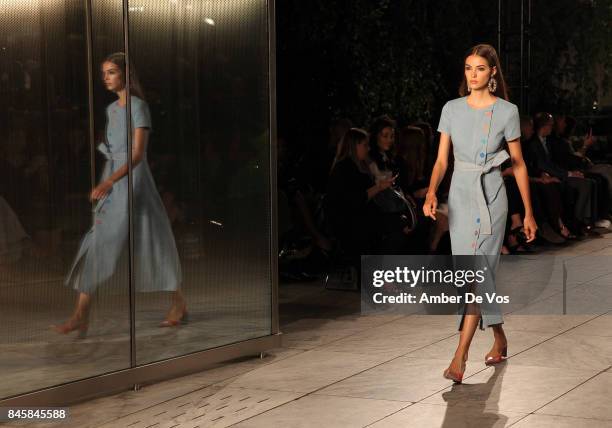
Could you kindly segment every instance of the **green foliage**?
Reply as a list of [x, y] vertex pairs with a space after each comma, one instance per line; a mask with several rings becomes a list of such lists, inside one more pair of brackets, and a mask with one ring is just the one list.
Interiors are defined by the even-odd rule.
[[534, 109], [561, 110], [577, 113], [587, 113], [598, 96], [598, 88], [605, 94], [612, 89], [610, 74], [612, 69], [612, 0], [579, 1], [575, 0], [557, 0], [553, 2], [533, 2], [532, 40], [532, 66], [530, 95]]
[[[497, 1], [485, 0], [282, 0], [277, 3], [279, 125], [282, 133], [288, 130], [304, 135], [323, 132], [332, 117], [347, 116], [358, 126], [366, 126], [373, 117], [386, 112], [402, 122], [415, 119], [429, 119], [435, 124], [440, 107], [446, 100], [456, 97], [458, 84], [462, 76], [462, 58], [468, 48], [478, 43], [497, 45]], [[558, 0], [554, 2], [532, 2], [532, 51], [530, 100], [532, 107], [552, 109], [567, 108], [575, 113], [589, 107], [597, 96], [596, 69], [598, 63], [604, 76], [604, 89], [610, 89], [612, 0]]]

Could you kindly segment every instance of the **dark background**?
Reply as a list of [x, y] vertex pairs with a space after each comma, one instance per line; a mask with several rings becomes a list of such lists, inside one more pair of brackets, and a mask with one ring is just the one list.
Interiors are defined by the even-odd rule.
[[[488, 43], [498, 48], [498, 16], [501, 16], [501, 60], [515, 57], [520, 45], [517, 34], [520, 30], [520, 1], [462, 0], [399, 1], [381, 0], [286, 0], [277, 2], [277, 70], [279, 135], [294, 143], [313, 144], [312, 139], [325, 140], [329, 121], [336, 117], [349, 117], [356, 126], [367, 126], [376, 115], [387, 113], [402, 123], [418, 119], [429, 120], [435, 128], [441, 106], [449, 99], [455, 98], [462, 73], [462, 59], [468, 48], [479, 43]], [[610, 89], [610, 67], [612, 60], [609, 51], [612, 44], [612, 1], [531, 1], [531, 26], [525, 13], [525, 35], [531, 44], [528, 86], [529, 103], [523, 106], [521, 114], [531, 114], [543, 110], [582, 116], [593, 115], [593, 101], [598, 101], [600, 110], [605, 91]], [[520, 68], [510, 61], [503, 71], [512, 86], [520, 80]], [[509, 100], [519, 105], [519, 88], [512, 89]], [[497, 14], [501, 3], [503, 13]], [[529, 2], [523, 1], [526, 10]]]

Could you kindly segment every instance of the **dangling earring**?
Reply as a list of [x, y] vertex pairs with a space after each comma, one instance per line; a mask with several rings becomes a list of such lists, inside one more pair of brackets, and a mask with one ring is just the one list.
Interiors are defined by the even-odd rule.
[[495, 78], [493, 77], [491, 77], [488, 83], [488, 90], [492, 93], [494, 93], [496, 91], [497, 87], [497, 82]]
[[471, 93], [472, 88], [471, 87], [468, 83], [467, 88], [469, 93]]

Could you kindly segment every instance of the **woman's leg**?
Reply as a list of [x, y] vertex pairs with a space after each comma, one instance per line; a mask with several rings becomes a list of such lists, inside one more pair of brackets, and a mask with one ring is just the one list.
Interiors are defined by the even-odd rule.
[[178, 325], [181, 321], [185, 321], [187, 312], [186, 306], [186, 302], [184, 298], [183, 294], [180, 288], [172, 293], [172, 303], [164, 321], [160, 325], [160, 327], [169, 327]]
[[53, 328], [59, 333], [66, 334], [75, 330], [79, 330], [84, 335], [87, 331], [88, 327], [90, 303], [91, 303], [91, 295], [80, 291], [77, 301], [77, 304], [74, 312], [70, 319], [63, 324], [59, 325], [54, 325]]
[[89, 316], [89, 311], [91, 300], [91, 295], [83, 292], [81, 292], [78, 297], [77, 304], [73, 318], [87, 320]]
[[493, 331], [494, 337], [494, 343], [492, 348], [489, 352], [485, 357], [485, 361], [490, 357], [497, 358], [502, 354], [504, 350], [507, 346], [507, 339], [503, 329], [502, 324], [498, 324], [491, 326]]
[[479, 307], [473, 304], [468, 304], [466, 313], [463, 317], [460, 333], [459, 342], [453, 358], [449, 366], [449, 370], [455, 373], [463, 373], [465, 368], [465, 364], [468, 358], [468, 353], [470, 345], [481, 318]]

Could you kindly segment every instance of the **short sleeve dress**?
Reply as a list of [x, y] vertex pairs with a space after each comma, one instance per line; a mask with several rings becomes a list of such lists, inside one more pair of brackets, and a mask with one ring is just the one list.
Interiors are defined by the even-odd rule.
[[[503, 99], [498, 97], [492, 105], [482, 108], [474, 108], [469, 105], [465, 96], [447, 102], [443, 108], [438, 128], [439, 132], [448, 134], [451, 139], [455, 161], [448, 199], [449, 228], [451, 240], [451, 250], [453, 255], [479, 255], [484, 262], [490, 275], [482, 289], [486, 291], [494, 291], [495, 272], [498, 266], [505, 230], [508, 207], [506, 192], [500, 166], [510, 156], [503, 148], [503, 142], [515, 140], [520, 137], [520, 120], [517, 106]], [[487, 326], [504, 323], [498, 305], [492, 305], [481, 305], [481, 329]], [[465, 307], [460, 309], [458, 322], [461, 329]]]
[[[134, 250], [133, 254], [135, 286], [137, 291], [176, 291], [182, 280], [181, 266], [171, 226], [148, 165], [145, 148], [144, 158], [132, 169], [133, 187], [132, 197], [133, 211]], [[112, 278], [126, 254], [128, 235], [128, 179], [127, 175], [117, 181], [108, 195], [97, 203], [94, 211], [92, 227], [83, 238], [71, 268], [65, 280], [66, 284], [77, 290], [88, 294], [94, 292], [99, 286]], [[116, 100], [107, 107], [106, 141], [97, 147], [107, 160], [100, 179], [101, 183], [127, 162], [127, 115], [125, 106], [120, 106]], [[147, 102], [135, 96], [131, 96], [131, 128], [151, 128], [150, 114]]]

